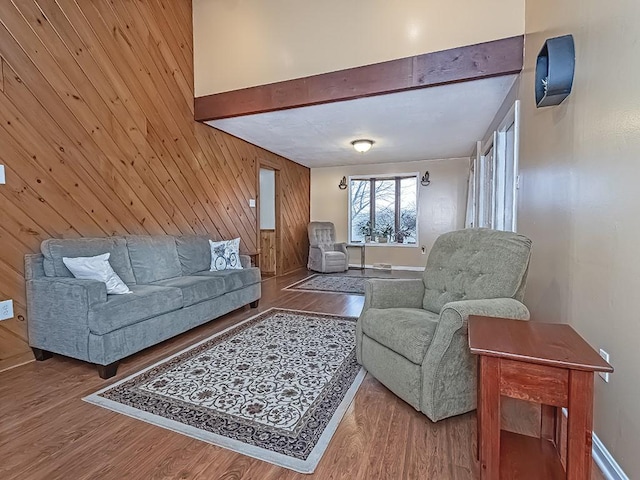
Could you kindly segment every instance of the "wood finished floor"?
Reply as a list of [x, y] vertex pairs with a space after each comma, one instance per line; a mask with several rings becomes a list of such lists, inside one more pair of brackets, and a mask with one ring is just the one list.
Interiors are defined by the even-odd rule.
[[[476, 440], [475, 413], [455, 417], [435, 424], [396, 397], [368, 374], [339, 426], [314, 475], [303, 475], [202, 442], [84, 402], [81, 398], [225, 328], [271, 307], [279, 307], [355, 316], [359, 314], [363, 304], [362, 296], [280, 291], [286, 286], [310, 274], [305, 270], [263, 281], [263, 298], [258, 309], [242, 309], [124, 360], [116, 377], [110, 381], [100, 380], [94, 367], [79, 361], [57, 356], [45, 362], [31, 363], [0, 373], [0, 478], [25, 480], [38, 479], [223, 479], [227, 480], [376, 479], [476, 479], [480, 476], [475, 458]], [[528, 415], [521, 415], [520, 429], [526, 432]], [[595, 466], [592, 480], [603, 479]]]

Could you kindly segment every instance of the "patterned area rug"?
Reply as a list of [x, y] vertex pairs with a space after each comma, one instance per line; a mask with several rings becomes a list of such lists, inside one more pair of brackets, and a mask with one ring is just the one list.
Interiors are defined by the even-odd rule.
[[342, 275], [342, 276], [337, 275], [315, 274], [300, 281], [286, 287], [285, 290], [300, 291], [316, 291], [330, 293], [340, 293], [347, 294], [364, 295], [364, 289], [365, 281], [369, 278]]
[[94, 394], [84, 400], [243, 454], [303, 473], [312, 473], [364, 377], [365, 372], [357, 363], [355, 356], [355, 318], [288, 310], [270, 309]]

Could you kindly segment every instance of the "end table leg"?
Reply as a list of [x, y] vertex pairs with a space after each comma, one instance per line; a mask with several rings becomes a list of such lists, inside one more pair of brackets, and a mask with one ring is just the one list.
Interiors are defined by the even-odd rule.
[[593, 402], [593, 388], [594, 376], [593, 372], [570, 370], [569, 376], [568, 420], [567, 437], [568, 442], [567, 449], [567, 480], [587, 479], [591, 478], [592, 448]]
[[480, 456], [480, 479], [485, 480], [498, 480], [500, 475], [500, 359], [481, 355], [478, 387], [479, 393], [478, 416], [478, 436]]
[[553, 406], [549, 405], [541, 404], [541, 438], [548, 440], [556, 444], [556, 428], [557, 408]]

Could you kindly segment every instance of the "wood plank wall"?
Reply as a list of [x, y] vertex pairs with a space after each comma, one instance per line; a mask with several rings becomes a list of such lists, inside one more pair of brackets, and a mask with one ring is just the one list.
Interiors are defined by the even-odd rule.
[[260, 232], [260, 249], [261, 253], [260, 258], [260, 267], [262, 275], [270, 275], [272, 276], [277, 274], [276, 238], [276, 230], [270, 229], [262, 229]]
[[257, 194], [257, 163], [261, 158], [278, 166], [281, 172], [284, 271], [305, 265], [307, 251], [306, 226], [309, 220], [309, 169], [194, 121], [192, 14], [190, 0], [7, 0], [0, 3], [0, 164], [5, 164], [7, 183], [0, 186], [0, 300], [13, 298], [16, 318], [0, 323], [0, 370], [32, 359], [27, 342], [23, 255], [39, 251], [40, 241], [52, 237], [104, 236], [118, 234], [177, 234], [208, 233], [215, 239], [241, 236], [243, 252], [258, 249], [255, 211], [247, 202]]

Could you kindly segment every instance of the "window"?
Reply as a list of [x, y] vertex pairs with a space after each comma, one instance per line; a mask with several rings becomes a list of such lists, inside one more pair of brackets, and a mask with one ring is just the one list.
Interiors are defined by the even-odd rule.
[[471, 171], [468, 206], [473, 214], [467, 216], [467, 226], [485, 227], [501, 230], [516, 231], [517, 220], [518, 146], [519, 116], [519, 101], [517, 101], [489, 139], [483, 146], [478, 148], [478, 155], [474, 160]]
[[417, 244], [417, 192], [418, 178], [417, 174], [402, 176], [397, 175], [380, 177], [351, 177], [349, 184], [349, 234], [350, 242], [364, 242]]

